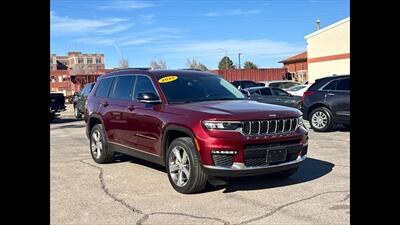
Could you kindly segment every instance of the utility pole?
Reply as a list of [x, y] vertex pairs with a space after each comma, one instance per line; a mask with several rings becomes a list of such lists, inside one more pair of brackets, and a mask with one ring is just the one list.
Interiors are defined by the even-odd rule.
[[241, 64], [240, 57], [242, 54], [243, 53], [238, 53], [239, 65], [239, 69], [241, 69]]

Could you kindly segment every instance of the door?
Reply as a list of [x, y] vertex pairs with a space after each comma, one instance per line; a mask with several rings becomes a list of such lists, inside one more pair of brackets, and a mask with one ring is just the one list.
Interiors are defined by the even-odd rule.
[[250, 98], [253, 100], [264, 103], [273, 104], [278, 104], [275, 97], [273, 96], [272, 95], [270, 88], [261, 88], [263, 89], [259, 89], [252, 94]]
[[133, 96], [134, 103], [132, 109], [126, 109], [126, 113], [127, 123], [129, 130], [128, 134], [130, 138], [129, 141], [130, 146], [138, 150], [144, 151], [148, 153], [156, 155], [162, 154], [156, 150], [161, 141], [160, 139], [162, 126], [162, 123], [160, 119], [160, 112], [161, 106], [160, 104], [144, 103], [138, 102], [137, 99], [139, 93], [150, 92], [154, 93], [159, 96], [153, 84], [151, 79], [147, 76], [143, 75], [137, 75], [136, 81], [134, 89]]
[[297, 107], [297, 105], [296, 98], [290, 96], [290, 94], [283, 90], [278, 88], [271, 88], [272, 90], [273, 96], [275, 97], [278, 104], [284, 106], [293, 107]]
[[328, 105], [330, 105], [333, 114], [335, 118], [335, 121], [341, 123], [349, 123], [350, 119], [350, 78], [343, 78], [345, 79], [340, 79], [337, 83], [336, 87], [326, 93], [325, 101], [326, 101]]
[[110, 121], [112, 121], [112, 109], [113, 108], [109, 107], [110, 102], [110, 99], [108, 98], [113, 82], [114, 78], [104, 78], [99, 80], [99, 84], [95, 91], [94, 96], [95, 101], [98, 103], [98, 108], [93, 110], [102, 115], [104, 128], [107, 135], [108, 140], [111, 141], [113, 140], [113, 136], [114, 134], [112, 124]]
[[109, 111], [109, 123], [112, 130], [110, 138], [115, 143], [130, 147], [129, 140], [132, 138], [129, 135], [129, 128], [127, 119], [126, 110], [131, 107], [134, 103], [132, 99], [133, 89], [136, 77], [132, 75], [122, 75], [114, 78], [115, 79], [109, 95], [109, 105], [107, 106]]

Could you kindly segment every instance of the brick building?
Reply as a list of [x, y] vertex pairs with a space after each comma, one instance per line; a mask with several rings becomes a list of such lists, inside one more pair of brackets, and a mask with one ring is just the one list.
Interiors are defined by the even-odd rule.
[[66, 56], [59, 56], [55, 54], [50, 54], [50, 70], [63, 70], [67, 69], [73, 71], [73, 73], [91, 73], [97, 70], [105, 69], [104, 60], [104, 54], [95, 53], [93, 54], [84, 54], [80, 52], [68, 52]]
[[279, 63], [283, 63], [283, 67], [287, 69], [288, 73], [290, 73], [293, 79], [298, 81], [303, 82], [307, 81], [308, 68], [307, 55], [307, 51], [290, 57], [284, 60], [280, 61], [279, 62]]

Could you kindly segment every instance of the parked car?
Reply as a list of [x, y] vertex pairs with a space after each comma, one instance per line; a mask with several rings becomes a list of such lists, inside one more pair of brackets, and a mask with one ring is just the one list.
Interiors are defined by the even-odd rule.
[[289, 80], [275, 80], [271, 81], [260, 81], [258, 82], [264, 84], [265, 87], [275, 87], [280, 88], [284, 90], [285, 90], [293, 86], [300, 85], [301, 83], [295, 81]]
[[274, 104], [296, 108], [300, 109], [301, 97], [299, 96], [294, 96], [287, 92], [279, 88], [261, 87], [255, 87], [251, 88], [243, 89], [243, 91], [247, 92], [247, 97], [248, 95], [249, 99], [264, 103]]
[[231, 82], [235, 87], [239, 89], [243, 89], [253, 87], [257, 87], [262, 85], [262, 84], [260, 85], [260, 84], [250, 80], [238, 80]]
[[291, 87], [287, 89], [285, 90], [292, 95], [297, 96], [303, 96], [303, 93], [312, 85], [308, 84], [303, 84], [299, 85], [296, 85]]
[[49, 96], [49, 121], [53, 121], [57, 112], [65, 111], [66, 108], [65, 103], [65, 95], [64, 97], [63, 93], [59, 93], [51, 92]]
[[237, 88], [219, 76], [209, 72], [182, 70], [147, 70], [126, 69], [110, 72], [99, 77], [87, 100], [84, 118], [86, 125], [86, 134], [90, 141], [91, 156], [96, 163], [109, 163], [113, 161], [115, 153], [123, 153], [150, 161], [165, 166], [170, 183], [175, 190], [182, 193], [193, 193], [203, 190], [209, 177], [218, 177], [241, 176], [272, 173], [282, 176], [289, 176], [295, 173], [302, 162], [306, 159], [308, 147], [308, 132], [303, 123], [301, 112], [292, 108], [249, 101]]
[[350, 75], [343, 75], [339, 76], [331, 76], [319, 79], [316, 80], [314, 84], [310, 86], [306, 92], [304, 92], [301, 110], [303, 113], [303, 118], [310, 121], [311, 127], [316, 131], [328, 131], [336, 124], [342, 124], [348, 127], [350, 126]]
[[84, 86], [84, 88], [78, 93], [74, 94], [73, 104], [74, 110], [74, 116], [77, 118], [81, 118], [84, 113], [84, 108], [87, 97], [94, 86], [95, 83], [89, 83]]

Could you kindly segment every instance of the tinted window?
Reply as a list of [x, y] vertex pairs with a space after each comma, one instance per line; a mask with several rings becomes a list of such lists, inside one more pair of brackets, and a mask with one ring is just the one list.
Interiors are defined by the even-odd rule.
[[297, 84], [299, 83], [291, 82], [287, 82], [284, 84], [284, 88], [289, 88], [295, 86], [299, 85]]
[[157, 94], [156, 90], [155, 90], [153, 85], [151, 81], [148, 77], [142, 76], [138, 76], [137, 79], [135, 88], [134, 99], [136, 99], [137, 98], [139, 93], [150, 92]]
[[117, 77], [115, 81], [113, 92], [110, 94], [110, 98], [120, 99], [127, 100], [131, 100], [132, 98], [132, 88], [134, 83], [135, 77], [133, 76], [120, 76], [122, 77]]
[[280, 87], [281, 85], [281, 83], [271, 83], [267, 86], [272, 87]]
[[348, 90], [350, 89], [349, 84], [350, 86], [349, 79], [343, 79], [339, 81], [336, 87], [336, 90]]
[[262, 95], [272, 95], [272, 94], [269, 88], [263, 88], [265, 89], [260, 89], [261, 96]]
[[288, 96], [288, 92], [287, 94], [285, 91], [278, 89], [273, 89], [274, 94], [280, 96]]
[[242, 81], [242, 86], [243, 84], [242, 88], [247, 88], [254, 87], [258, 86], [256, 84], [250, 81]]
[[101, 79], [99, 84], [96, 90], [96, 91], [95, 95], [99, 97], [108, 97], [109, 92], [112, 84], [113, 78], [104, 78], [106, 79]]
[[[177, 76], [176, 80], [170, 82], [160, 83], [159, 84], [165, 96], [170, 103], [196, 102], [201, 101], [229, 100], [245, 99], [243, 95], [240, 91], [227, 81], [216, 75], [188, 75], [190, 74], [182, 76]], [[158, 79], [163, 78], [163, 76], [159, 76]]]
[[324, 90], [336, 90], [336, 86], [340, 80], [334, 80], [332, 81], [326, 85], [323, 89]]

